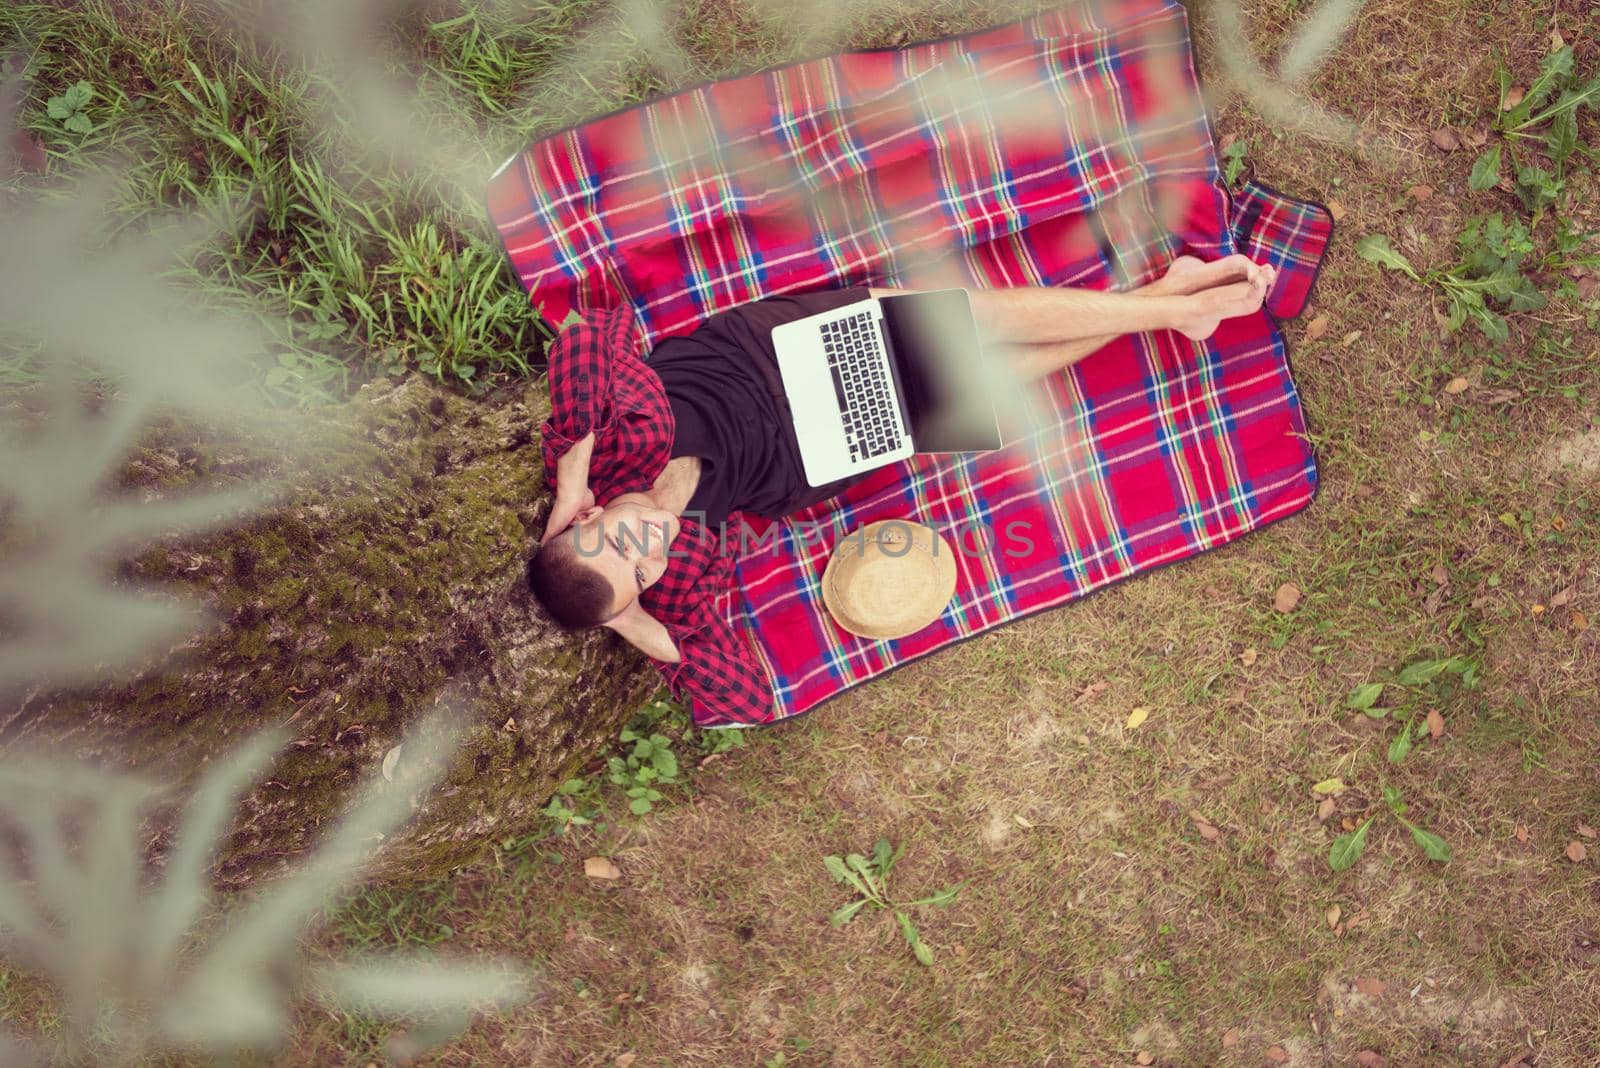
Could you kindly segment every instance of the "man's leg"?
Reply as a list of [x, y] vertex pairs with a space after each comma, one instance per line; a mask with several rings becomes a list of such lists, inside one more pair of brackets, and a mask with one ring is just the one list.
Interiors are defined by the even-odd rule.
[[[1210, 335], [1222, 319], [1249, 313], [1259, 307], [1276, 275], [1271, 268], [1257, 265], [1241, 254], [1207, 264], [1193, 257], [1179, 257], [1162, 279], [1125, 294], [1059, 287], [1024, 287], [969, 290], [974, 314], [984, 341], [1012, 351], [1019, 377], [1034, 379], [1075, 362], [1123, 334], [1158, 329], [1175, 329], [1196, 340]], [[872, 297], [911, 291], [871, 288]]]

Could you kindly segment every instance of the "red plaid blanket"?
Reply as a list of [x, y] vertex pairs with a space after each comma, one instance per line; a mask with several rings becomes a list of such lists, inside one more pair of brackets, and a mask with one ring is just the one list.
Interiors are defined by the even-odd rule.
[[[1047, 415], [1030, 439], [992, 454], [919, 457], [875, 472], [840, 497], [782, 521], [737, 561], [734, 590], [719, 607], [761, 660], [774, 690], [773, 719], [794, 715], [887, 670], [995, 626], [1064, 603], [1142, 570], [1202, 552], [1304, 508], [1315, 492], [1317, 473], [1276, 320], [1302, 310], [1333, 227], [1327, 210], [1250, 182], [1236, 199], [1221, 182], [1193, 67], [1184, 8], [1171, 0], [1125, 0], [1111, 5], [1077, 4], [987, 31], [894, 49], [848, 53], [688, 89], [539, 140], [508, 162], [490, 183], [489, 208], [515, 270], [546, 318], [559, 323], [571, 310], [629, 307], [645, 344], [691, 330], [711, 313], [771, 294], [866, 283], [901, 287], [1061, 285], [1123, 288], [1150, 280], [1184, 251], [1211, 260], [1238, 250], [1278, 266], [1280, 278], [1262, 314], [1229, 321], [1203, 344], [1169, 332], [1127, 336], [1042, 384], [1035, 401]], [[837, 629], [821, 603], [819, 580], [835, 541], [862, 523], [901, 517], [936, 526], [957, 549], [957, 593], [939, 621], [903, 640], [864, 641]]]

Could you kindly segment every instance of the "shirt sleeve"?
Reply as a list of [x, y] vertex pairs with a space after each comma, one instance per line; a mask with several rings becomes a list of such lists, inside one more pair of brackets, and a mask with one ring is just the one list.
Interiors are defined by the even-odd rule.
[[[621, 443], [615, 440], [629, 416], [652, 416], [648, 382], [657, 381], [641, 359], [641, 345], [631, 312], [625, 308], [593, 312], [568, 326], [551, 345], [547, 355], [547, 381], [551, 403], [550, 417], [540, 427], [546, 486], [555, 491], [558, 460], [579, 440], [592, 431], [596, 438], [590, 473], [609, 467]], [[665, 407], [664, 395], [659, 398], [659, 407]]]
[[696, 727], [756, 725], [773, 721], [773, 703], [767, 678], [748, 647], [721, 618], [690, 633], [677, 633], [681, 629], [668, 624], [682, 659], [676, 663], [655, 662], [674, 698], [686, 706]]
[[716, 609], [717, 599], [732, 586], [733, 560], [719, 538], [690, 520], [685, 520], [673, 547], [673, 556], [660, 580], [641, 596], [641, 604], [666, 627], [681, 656], [677, 663], [652, 660], [675, 699], [686, 705], [696, 726], [757, 725], [774, 720], [774, 703], [767, 675], [749, 645]]

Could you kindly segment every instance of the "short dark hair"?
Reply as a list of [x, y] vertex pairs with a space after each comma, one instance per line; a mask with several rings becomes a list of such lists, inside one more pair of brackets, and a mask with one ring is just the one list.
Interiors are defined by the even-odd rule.
[[529, 589], [544, 609], [566, 630], [579, 630], [599, 625], [611, 617], [615, 591], [600, 573], [581, 562], [571, 536], [564, 532], [539, 548], [528, 561], [527, 578]]

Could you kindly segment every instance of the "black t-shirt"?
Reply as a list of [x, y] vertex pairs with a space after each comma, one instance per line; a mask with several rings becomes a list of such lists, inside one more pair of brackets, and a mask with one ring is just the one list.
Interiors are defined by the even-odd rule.
[[676, 423], [671, 457], [698, 456], [702, 461], [700, 480], [684, 514], [701, 513], [713, 531], [735, 510], [776, 518], [838, 493], [851, 479], [816, 488], [807, 484], [771, 338], [773, 326], [868, 298], [866, 286], [764, 298], [710, 316], [691, 333], [662, 340], [646, 359], [662, 382]]

